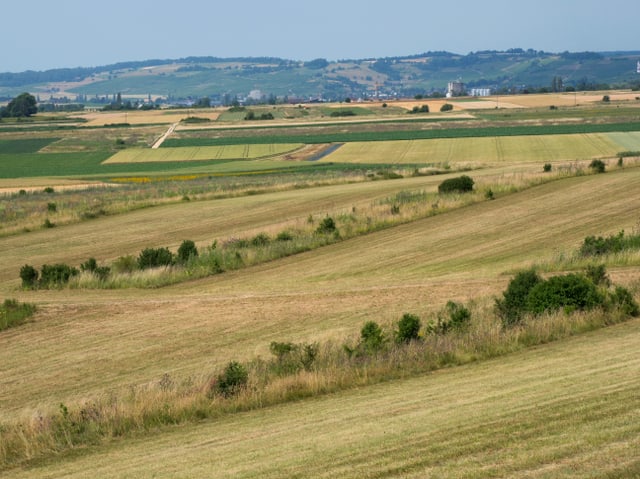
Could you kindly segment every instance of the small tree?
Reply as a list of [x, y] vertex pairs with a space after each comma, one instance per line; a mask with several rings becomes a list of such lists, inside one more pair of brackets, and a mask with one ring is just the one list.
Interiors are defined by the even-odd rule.
[[504, 326], [509, 326], [519, 323], [527, 310], [527, 298], [532, 288], [543, 280], [534, 269], [518, 272], [515, 277], [510, 281], [508, 286], [501, 299], [496, 299], [495, 304], [495, 309], [497, 316], [501, 319]]
[[216, 378], [214, 390], [226, 397], [233, 396], [242, 390], [248, 382], [248, 370], [240, 363], [232, 360], [226, 367], [222, 374]]
[[360, 347], [367, 353], [373, 353], [382, 349], [386, 343], [386, 339], [380, 326], [375, 321], [369, 321], [361, 328], [361, 334]]
[[473, 179], [466, 175], [461, 175], [463, 176], [448, 179], [442, 182], [438, 187], [438, 191], [440, 194], [447, 193], [462, 193], [469, 192], [473, 190], [474, 183]]
[[335, 232], [337, 229], [334, 219], [328, 216], [321, 221], [320, 225], [316, 228], [316, 233], [321, 234], [327, 234]]
[[147, 248], [142, 250], [137, 260], [138, 266], [140, 269], [153, 268], [153, 267], [166, 266], [173, 264], [173, 254], [166, 248]]
[[601, 160], [597, 159], [593, 159], [595, 160], [592, 160], [589, 166], [595, 173], [604, 173], [606, 168], [606, 164]]
[[552, 165], [549, 163], [545, 163], [543, 167], [543, 171], [546, 172], [550, 172], [552, 169]]
[[37, 270], [31, 265], [26, 264], [20, 268], [20, 277], [22, 281], [22, 286], [30, 289], [36, 286], [39, 274]]
[[421, 326], [421, 322], [419, 317], [409, 313], [405, 313], [399, 321], [397, 331], [395, 331], [395, 339], [397, 343], [409, 343], [410, 341], [419, 339], [419, 333]]
[[192, 240], [184, 240], [178, 249], [177, 254], [177, 259], [179, 263], [183, 264], [187, 263], [190, 259], [198, 256], [198, 251], [195, 244]]
[[453, 105], [448, 103], [446, 103], [442, 105], [440, 109], [441, 112], [445, 112], [453, 110]]

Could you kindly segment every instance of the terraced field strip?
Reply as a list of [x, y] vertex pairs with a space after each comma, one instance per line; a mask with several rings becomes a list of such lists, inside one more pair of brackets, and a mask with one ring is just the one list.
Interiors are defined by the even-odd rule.
[[323, 158], [323, 162], [350, 163], [416, 164], [425, 163], [492, 164], [566, 161], [570, 160], [611, 157], [624, 150], [640, 150], [640, 132], [623, 133], [525, 136], [420, 140], [373, 142], [356, 142], [346, 143], [336, 152]]
[[[11, 297], [39, 304], [41, 309], [34, 322], [0, 334], [0, 415], [4, 420], [28, 410], [32, 411], [159, 379], [165, 371], [178, 378], [200, 377], [231, 360], [267, 356], [270, 341], [315, 341], [351, 335], [372, 318], [383, 323], [397, 320], [405, 311], [421, 315], [439, 309], [450, 299], [462, 301], [499, 295], [509, 278], [501, 273], [556, 255], [558, 249], [576, 247], [587, 235], [612, 233], [635, 226], [640, 197], [627, 194], [640, 188], [640, 169], [629, 170], [557, 181], [515, 194], [247, 269], [156, 290], [94, 291], [73, 290], [26, 292], [16, 291], [19, 268], [25, 263], [35, 264], [65, 262], [77, 265], [94, 255], [100, 262], [150, 246], [176, 246], [184, 239], [195, 239], [200, 246], [218, 238], [266, 231], [279, 221], [306, 219], [310, 213], [323, 216], [329, 211], [347, 206], [347, 211], [365, 201], [409, 188], [436, 188], [440, 178], [430, 177], [293, 191], [219, 201], [173, 205], [12, 238], [1, 238], [3, 291]], [[638, 266], [622, 272], [637, 275]], [[611, 271], [614, 281], [619, 271]]]
[[163, 148], [153, 149], [130, 149], [122, 150], [106, 160], [103, 164], [132, 163], [163, 162], [197, 161], [206, 160], [254, 159], [283, 155], [301, 148], [303, 144], [263, 144], [261, 145], [236, 145], [201, 147]]
[[10, 471], [15, 479], [67, 477], [134, 477], [177, 478], [205, 477], [264, 478], [301, 477], [328, 478], [396, 477], [405, 478], [559, 478], [636, 477], [640, 474], [640, 405], [637, 398], [640, 393], [640, 320], [631, 322], [512, 355], [407, 380], [397, 381], [228, 417], [218, 421], [164, 430], [155, 436], [118, 442], [24, 470]]

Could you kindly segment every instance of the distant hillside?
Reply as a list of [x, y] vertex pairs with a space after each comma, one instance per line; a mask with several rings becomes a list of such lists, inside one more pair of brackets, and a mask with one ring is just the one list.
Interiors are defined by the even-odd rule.
[[331, 61], [321, 59], [304, 62], [269, 57], [247, 58], [192, 57], [177, 59], [136, 61], [89, 68], [64, 68], [38, 72], [0, 73], [0, 97], [10, 97], [25, 90], [44, 97], [79, 99], [86, 102], [120, 93], [126, 97], [177, 99], [208, 97], [215, 102], [227, 102], [234, 98], [271, 99], [307, 100], [311, 98], [339, 100], [348, 97], [358, 98], [376, 96], [383, 98], [397, 96], [408, 97], [420, 94], [444, 93], [448, 81], [462, 80], [467, 88], [489, 88], [505, 92], [510, 91], [575, 88], [581, 90], [603, 87], [639, 87], [640, 77], [636, 70], [640, 52], [609, 52], [551, 53], [533, 50], [512, 49], [507, 51], [480, 51], [463, 55], [447, 52], [432, 52], [402, 57]]

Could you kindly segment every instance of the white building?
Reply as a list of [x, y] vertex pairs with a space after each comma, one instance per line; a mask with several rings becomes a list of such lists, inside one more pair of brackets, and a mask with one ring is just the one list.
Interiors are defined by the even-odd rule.
[[453, 81], [448, 83], [446, 96], [447, 98], [451, 98], [451, 97], [463, 94], [465, 90], [463, 81], [457, 80], [459, 81]]

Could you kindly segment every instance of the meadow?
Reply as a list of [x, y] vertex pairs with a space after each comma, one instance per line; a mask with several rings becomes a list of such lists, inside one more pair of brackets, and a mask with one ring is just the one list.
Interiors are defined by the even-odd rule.
[[[351, 138], [321, 161], [262, 159], [223, 162], [144, 162], [118, 166], [100, 164], [113, 154], [124, 155], [135, 149], [116, 150], [115, 139], [136, 136], [135, 128], [64, 132], [24, 147], [15, 142], [7, 158], [35, 158], [21, 179], [4, 180], [15, 191], [1, 198], [3, 210], [18, 212], [0, 236], [0, 290], [5, 297], [36, 305], [36, 313], [22, 324], [0, 332], [0, 471], [14, 477], [194, 477], [203, 475], [247, 477], [563, 477], [633, 477], [638, 474], [637, 373], [638, 320], [602, 312], [551, 315], [515, 330], [503, 330], [492, 309], [515, 271], [539, 264], [547, 274], [578, 270], [587, 265], [561, 262], [588, 236], [634, 231], [638, 223], [640, 172], [634, 155], [618, 160], [619, 152], [638, 150], [637, 124], [615, 122], [567, 126], [541, 123], [541, 135], [509, 134], [534, 127], [509, 123], [505, 135], [482, 136], [484, 119], [441, 124], [426, 133], [444, 132], [457, 138], [417, 139], [410, 122], [401, 121], [386, 133], [409, 138], [370, 142], [355, 139], [372, 133], [344, 125], [345, 132], [326, 132], [297, 118], [281, 137], [294, 138], [301, 127], [320, 138]], [[255, 262], [211, 276], [186, 278], [165, 287], [112, 289], [84, 288], [22, 289], [18, 273], [22, 265], [65, 263], [77, 266], [92, 256], [102, 265], [149, 247], [177, 248], [184, 239], [192, 239], [201, 251], [234, 239], [314, 229], [330, 215], [345, 237], [297, 254]], [[377, 321], [389, 335], [404, 312], [435, 321], [449, 300], [468, 305], [472, 327], [464, 334], [431, 338], [394, 356], [349, 363], [341, 344], [354, 344], [365, 321]], [[274, 341], [321, 345], [317, 368], [262, 383], [259, 374]], [[219, 139], [215, 130], [177, 131], [179, 149], [205, 148], [207, 140], [219, 151], [245, 138], [244, 151], [277, 151], [282, 142], [265, 140], [263, 127], [241, 125], [231, 134]], [[212, 380], [232, 360], [252, 365], [251, 387], [235, 399], [206, 396]], [[640, 297], [639, 256], [602, 258], [612, 280]], [[437, 192], [442, 181], [462, 174], [475, 179], [475, 193], [445, 197]], [[120, 182], [86, 190], [61, 190], [57, 183], [97, 178]], [[45, 153], [51, 147], [70, 149], [56, 174], [36, 158], [66, 153]], [[89, 152], [72, 152], [85, 135], [107, 135]], [[606, 161], [606, 173], [597, 175], [587, 166], [594, 157]], [[135, 143], [150, 143], [162, 129], [142, 131]], [[50, 424], [62, 424], [61, 437], [47, 436]], [[17, 142], [19, 134], [0, 133], [0, 141]], [[58, 223], [53, 229], [40, 227], [44, 217]], [[342, 360], [324, 362], [324, 348]], [[38, 191], [14, 192], [36, 181]], [[117, 412], [117, 422], [98, 422]], [[264, 172], [287, 165], [290, 172]], [[41, 191], [49, 183], [54, 193]]]

